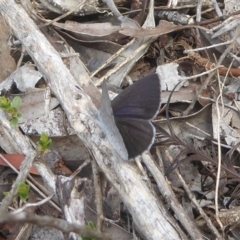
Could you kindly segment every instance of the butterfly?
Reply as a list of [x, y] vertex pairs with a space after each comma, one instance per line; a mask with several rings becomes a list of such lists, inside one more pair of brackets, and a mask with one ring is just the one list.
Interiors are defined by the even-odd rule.
[[128, 87], [124, 90], [115, 98], [111, 102], [112, 110], [116, 125], [123, 139], [123, 141], [127, 150], [129, 158], [133, 158], [141, 154], [146, 150], [149, 150], [153, 143], [155, 138], [155, 129], [151, 121], [155, 118], [158, 113], [160, 107], [161, 101], [161, 84], [158, 75], [155, 73], [142, 78], [135, 83]]

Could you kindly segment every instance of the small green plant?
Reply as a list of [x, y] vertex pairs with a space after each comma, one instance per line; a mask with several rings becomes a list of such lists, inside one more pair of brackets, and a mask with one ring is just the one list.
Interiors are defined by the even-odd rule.
[[[88, 228], [93, 230], [94, 229], [95, 229], [94, 223], [92, 221], [88, 221], [88, 225], [87, 223]], [[96, 240], [94, 238], [88, 237], [82, 237], [82, 240]]]
[[49, 138], [47, 134], [43, 133], [42, 132], [40, 139], [37, 143], [38, 147], [39, 145], [41, 155], [45, 153], [46, 150], [49, 150], [52, 144], [52, 140]]
[[3, 96], [4, 97], [0, 97], [0, 109], [4, 110], [5, 111], [11, 116], [10, 121], [10, 122], [13, 127], [17, 127], [18, 125], [19, 119], [20, 119], [22, 115], [19, 113], [19, 109], [21, 105], [22, 101], [20, 97], [14, 97], [14, 98], [11, 102], [10, 99]]
[[24, 201], [26, 201], [29, 197], [30, 185], [27, 184], [23, 182], [21, 183], [20, 184], [18, 188], [18, 194], [20, 198]]
[[[26, 184], [23, 182], [21, 182], [18, 188], [18, 192], [17, 190], [18, 195], [21, 199], [21, 200], [25, 202], [29, 197], [30, 185]], [[4, 196], [7, 196], [8, 194], [8, 192], [3, 192]]]

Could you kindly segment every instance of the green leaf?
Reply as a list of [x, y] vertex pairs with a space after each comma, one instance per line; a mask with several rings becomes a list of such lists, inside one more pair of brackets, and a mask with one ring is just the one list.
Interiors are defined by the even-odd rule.
[[44, 143], [43, 143], [40, 141], [38, 141], [37, 144], [40, 148], [43, 148], [44, 147]]
[[18, 119], [22, 117], [22, 114], [21, 113], [17, 113], [16, 116]]
[[47, 150], [50, 149], [50, 148], [52, 144], [52, 139], [49, 138], [47, 134], [43, 133], [42, 132], [40, 139], [41, 140], [37, 142], [37, 143], [40, 148], [41, 153], [43, 153]]
[[40, 139], [40, 141], [44, 142], [48, 141], [49, 138], [47, 134], [46, 133], [42, 133]]
[[46, 147], [50, 148], [52, 144], [52, 139], [48, 139], [48, 141], [46, 143]]
[[5, 97], [0, 97], [0, 108], [4, 110], [6, 110], [10, 108], [11, 107], [11, 103], [9, 99]]
[[94, 223], [92, 221], [88, 221], [88, 225], [87, 225], [89, 229], [95, 229]]
[[22, 99], [21, 98], [17, 96], [18, 97], [14, 97], [14, 99], [12, 101], [11, 106], [16, 109], [19, 109], [21, 105], [22, 101]]
[[10, 120], [10, 122], [11, 126], [16, 127], [18, 126], [18, 118], [14, 117]]
[[[94, 229], [95, 229], [94, 223], [92, 221], [88, 221], [88, 225], [87, 223], [88, 228], [93, 230]], [[86, 237], [82, 236], [82, 240], [95, 240], [95, 239], [90, 237]]]
[[18, 188], [18, 194], [23, 201], [26, 201], [29, 197], [30, 185], [26, 184], [23, 182], [21, 183], [20, 184]]

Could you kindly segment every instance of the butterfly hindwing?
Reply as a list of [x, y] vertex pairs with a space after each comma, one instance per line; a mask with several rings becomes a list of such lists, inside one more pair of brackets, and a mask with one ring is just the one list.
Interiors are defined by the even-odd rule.
[[128, 152], [129, 158], [133, 158], [143, 153], [144, 151], [149, 149], [153, 143], [155, 134], [155, 129], [150, 121], [140, 119], [124, 118], [115, 118], [115, 121], [120, 133], [122, 136], [123, 140]]

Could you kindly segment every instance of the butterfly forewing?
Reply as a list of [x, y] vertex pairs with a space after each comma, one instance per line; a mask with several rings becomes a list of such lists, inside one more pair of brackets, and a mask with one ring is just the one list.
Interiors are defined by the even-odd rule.
[[137, 118], [141, 119], [150, 120], [154, 118], [158, 112], [160, 105], [160, 94], [161, 90], [160, 81], [157, 74], [151, 74], [139, 80], [135, 83], [127, 88], [123, 91], [112, 101], [112, 105], [113, 113], [115, 117], [122, 117]]

